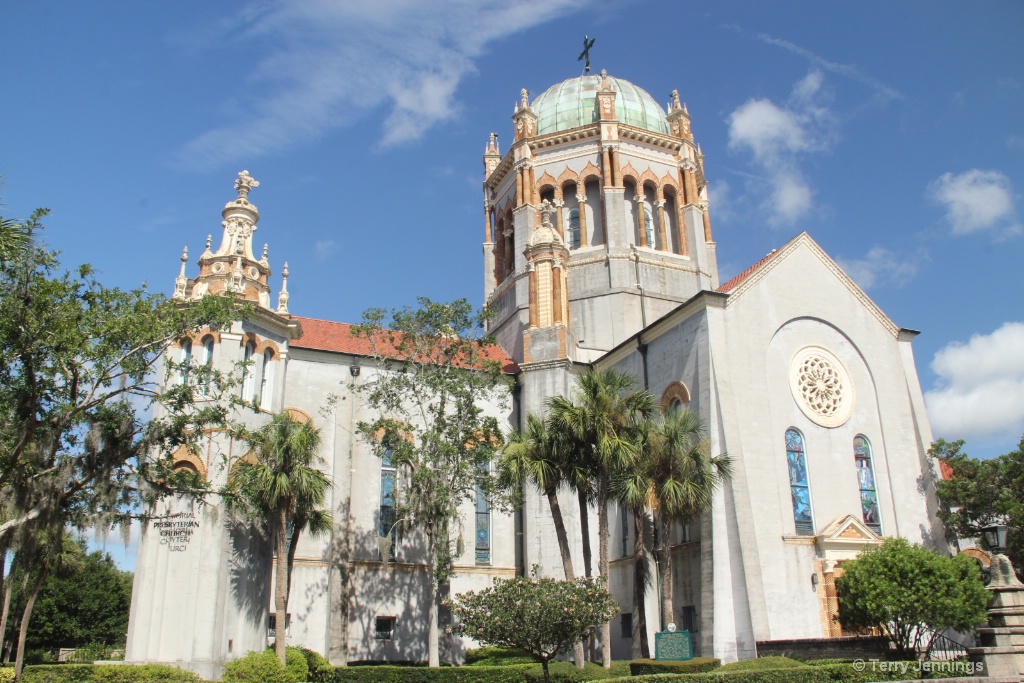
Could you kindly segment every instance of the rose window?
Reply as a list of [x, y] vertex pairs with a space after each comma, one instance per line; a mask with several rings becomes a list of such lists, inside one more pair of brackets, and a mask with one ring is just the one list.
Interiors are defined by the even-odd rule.
[[805, 415], [818, 424], [828, 427], [836, 427], [846, 422], [852, 410], [854, 397], [852, 381], [843, 365], [835, 355], [820, 347], [805, 347], [794, 357], [791, 369], [791, 387], [795, 399]]

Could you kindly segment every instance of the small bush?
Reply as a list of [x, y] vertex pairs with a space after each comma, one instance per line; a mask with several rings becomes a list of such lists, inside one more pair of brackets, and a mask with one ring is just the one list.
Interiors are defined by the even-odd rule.
[[535, 657], [525, 651], [515, 648], [492, 646], [469, 649], [465, 657], [465, 665], [472, 666], [500, 666], [516, 664], [532, 664], [538, 661]]
[[308, 674], [306, 659], [302, 652], [295, 648], [288, 648], [286, 652], [286, 664], [282, 666], [273, 650], [269, 649], [263, 652], [250, 652], [245, 656], [226, 665], [221, 679], [223, 683], [298, 683], [306, 681]]
[[730, 671], [756, 671], [773, 669], [802, 667], [807, 665], [803, 663], [786, 657], [778, 656], [768, 656], [734, 662], [721, 667], [721, 672]]
[[688, 660], [662, 660], [642, 659], [632, 660], [629, 664], [630, 674], [634, 676], [652, 674], [662, 674], [675, 673], [682, 674], [707, 672], [717, 669], [722, 664], [718, 658], [706, 658], [702, 657]]
[[13, 680], [14, 676], [14, 671], [13, 667], [0, 667], [0, 683], [9, 683]]
[[295, 648], [304, 656], [308, 668], [307, 680], [316, 683], [328, 683], [332, 680], [333, 672], [333, 667], [327, 658], [314, 651], [307, 648], [299, 647]]
[[[862, 671], [857, 671], [852, 665], [844, 664], [821, 666], [805, 666], [784, 668], [740, 671], [735, 670], [693, 674], [648, 675], [610, 680], [604, 683], [831, 683], [835, 682], [850, 683], [869, 683], [880, 680], [893, 681], [905, 680], [909, 681], [920, 680], [923, 673], [926, 679], [930, 674], [916, 670], [916, 662], [909, 662], [906, 671], [877, 671], [868, 666]], [[930, 678], [946, 678], [953, 677], [958, 674], [931, 674]]]
[[172, 666], [151, 664], [145, 665], [104, 665], [64, 664], [62, 665], [47, 665], [27, 666], [23, 672], [22, 683], [189, 683], [202, 683], [202, 679], [197, 674]]

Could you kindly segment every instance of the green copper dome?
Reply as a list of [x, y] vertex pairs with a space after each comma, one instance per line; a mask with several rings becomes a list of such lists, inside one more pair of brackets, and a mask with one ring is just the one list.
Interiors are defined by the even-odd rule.
[[[596, 103], [596, 94], [601, 86], [602, 77], [598, 75], [585, 75], [567, 80], [550, 88], [533, 102], [532, 107], [538, 118], [538, 134], [542, 135], [570, 129], [595, 123], [599, 118]], [[628, 81], [607, 76], [608, 85], [616, 94], [616, 114], [619, 121], [628, 125], [663, 134], [669, 134], [665, 110], [660, 107], [650, 94]]]

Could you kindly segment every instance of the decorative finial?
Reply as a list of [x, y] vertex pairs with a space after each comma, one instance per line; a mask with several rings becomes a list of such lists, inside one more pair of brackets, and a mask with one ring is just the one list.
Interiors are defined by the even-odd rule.
[[580, 54], [577, 61], [585, 61], [585, 73], [590, 74], [591, 68], [589, 51], [593, 46], [596, 39], [590, 39], [586, 34], [583, 43], [583, 50]]
[[604, 68], [601, 71], [601, 90], [605, 91], [609, 90], [609, 86], [607, 80], [607, 72]]
[[260, 183], [249, 175], [248, 170], [244, 170], [239, 173], [234, 186], [239, 196], [239, 200], [246, 200], [249, 193], [253, 188], [258, 187]]
[[288, 263], [285, 261], [282, 271], [282, 288], [279, 294], [277, 313], [283, 315], [289, 315], [288, 306], [289, 295], [287, 289], [287, 279], [289, 274]]
[[682, 109], [684, 113], [688, 114], [687, 106], [685, 102], [682, 105]]
[[212, 234], [208, 234], [206, 239], [206, 243], [205, 246], [206, 250], [210, 250], [212, 241]]
[[554, 205], [549, 200], [545, 199], [540, 206], [542, 217], [542, 225], [546, 227], [552, 227], [551, 216], [555, 209]]
[[523, 88], [520, 93], [520, 108], [527, 108], [529, 105], [528, 97], [528, 93], [527, 89]]
[[187, 283], [186, 269], [188, 258], [188, 250], [186, 245], [183, 250], [181, 257], [181, 263], [180, 272], [175, 281], [175, 288], [172, 299], [185, 300], [185, 291]]
[[672, 109], [676, 110], [681, 108], [680, 98], [679, 95], [678, 90], [674, 89], [671, 93], [672, 103]]
[[268, 245], [266, 242], [263, 247], [262, 258], [263, 261], [266, 261], [268, 257]]
[[495, 154], [499, 154], [498, 145], [498, 134], [495, 132], [490, 133], [489, 142], [487, 150], [487, 153]]

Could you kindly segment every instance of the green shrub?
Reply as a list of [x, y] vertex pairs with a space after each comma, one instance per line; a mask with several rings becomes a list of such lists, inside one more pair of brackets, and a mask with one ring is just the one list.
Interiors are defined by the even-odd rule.
[[273, 650], [269, 649], [263, 652], [250, 652], [243, 657], [226, 665], [221, 679], [223, 683], [298, 683], [306, 681], [308, 674], [306, 659], [302, 652], [295, 648], [288, 648], [286, 652], [286, 665], [282, 666]]
[[677, 673], [682, 674], [707, 672], [719, 668], [721, 663], [718, 658], [705, 658], [701, 657], [688, 660], [662, 660], [642, 659], [632, 660], [629, 664], [630, 674], [634, 676], [650, 674], [660, 674]]
[[802, 667], [807, 665], [794, 659], [781, 656], [768, 656], [734, 662], [721, 667], [721, 671], [755, 671], [772, 669]]
[[202, 683], [202, 679], [197, 674], [172, 666], [151, 664], [145, 665], [107, 665], [65, 664], [63, 665], [48, 665], [26, 666], [22, 676], [22, 683], [169, 683]]
[[[617, 678], [629, 675], [629, 661], [613, 661], [611, 668], [606, 670], [599, 664], [592, 662], [586, 662], [583, 670], [577, 669], [572, 662], [564, 661], [554, 661], [549, 665], [551, 683], [575, 683], [587, 681]], [[543, 683], [544, 679], [543, 668], [537, 665], [524, 671], [526, 683]]]
[[314, 651], [307, 648], [299, 647], [296, 648], [304, 657], [308, 668], [307, 680], [316, 683], [329, 683], [332, 679], [334, 666], [332, 666], [327, 658]]
[[840, 664], [851, 664], [854, 660], [850, 658], [827, 658], [823, 659], [815, 659], [805, 660], [804, 663], [811, 666], [826, 666]]
[[472, 666], [501, 666], [513, 664], [532, 664], [538, 661], [535, 657], [524, 651], [516, 648], [492, 646], [469, 649], [465, 656], [465, 665]]
[[14, 676], [14, 671], [13, 667], [0, 667], [0, 683], [9, 683], [13, 680]]
[[523, 683], [525, 670], [532, 669], [532, 665], [453, 667], [436, 668], [391, 666], [339, 667], [334, 669], [333, 683]]
[[[831, 683], [835, 682], [848, 683], [869, 683], [876, 681], [920, 680], [923, 674], [928, 679], [929, 673], [916, 670], [916, 662], [910, 662], [905, 672], [889, 670], [884, 672], [872, 669], [870, 664], [862, 671], [858, 671], [850, 664], [840, 664], [821, 666], [809, 666], [741, 671], [716, 671], [707, 673], [687, 674], [649, 675], [608, 680], [604, 683]], [[943, 674], [932, 674], [929, 678], [949, 678], [958, 675], [952, 672]]]

